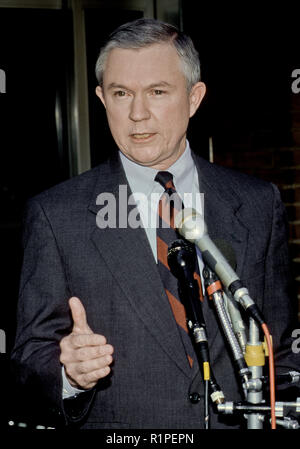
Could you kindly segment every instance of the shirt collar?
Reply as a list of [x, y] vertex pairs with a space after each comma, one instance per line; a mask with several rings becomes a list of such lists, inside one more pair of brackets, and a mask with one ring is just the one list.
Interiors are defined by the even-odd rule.
[[[154, 191], [158, 192], [162, 192], [163, 190], [162, 186], [154, 180], [155, 177], [159, 170], [137, 164], [129, 159], [120, 151], [120, 158], [131, 189], [133, 193], [139, 192], [144, 194], [147, 196]], [[188, 141], [186, 141], [186, 147], [184, 152], [176, 162], [170, 166], [167, 171], [173, 174], [173, 180], [178, 193], [181, 195], [186, 192], [192, 192], [193, 188], [195, 165], [191, 154], [191, 150]]]

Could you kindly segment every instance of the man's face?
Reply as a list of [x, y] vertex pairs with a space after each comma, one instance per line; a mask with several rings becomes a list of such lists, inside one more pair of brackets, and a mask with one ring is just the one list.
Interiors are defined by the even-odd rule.
[[115, 48], [109, 53], [104, 74], [103, 87], [97, 87], [96, 92], [106, 108], [107, 117], [112, 135], [121, 152], [131, 160], [139, 164], [161, 170], [165, 170], [177, 160], [184, 151], [186, 143], [186, 132], [189, 119], [196, 111], [205, 93], [205, 84], [198, 82], [189, 93], [186, 87], [186, 81], [180, 64], [180, 60], [174, 47], [169, 44], [156, 44], [140, 49], [123, 49]]

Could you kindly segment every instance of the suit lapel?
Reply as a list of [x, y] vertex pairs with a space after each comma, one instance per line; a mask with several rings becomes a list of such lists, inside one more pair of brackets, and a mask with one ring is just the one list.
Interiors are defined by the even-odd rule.
[[[119, 161], [109, 162], [108, 173], [98, 180], [89, 209], [93, 214], [97, 214], [102, 207], [95, 203], [99, 193], [104, 192], [116, 199], [117, 224], [116, 228], [99, 229], [96, 225], [91, 233], [91, 238], [123, 292], [125, 296], [140, 318], [168, 355], [186, 375], [190, 377], [190, 369], [179, 333], [158, 272], [155, 260], [144, 229], [140, 228], [134, 229], [128, 226], [118, 227], [119, 219], [119, 199], [124, 207], [124, 199], [128, 205], [128, 197], [131, 193], [123, 170]], [[133, 206], [128, 206], [128, 213], [133, 212]], [[121, 187], [121, 198], [119, 185]]]

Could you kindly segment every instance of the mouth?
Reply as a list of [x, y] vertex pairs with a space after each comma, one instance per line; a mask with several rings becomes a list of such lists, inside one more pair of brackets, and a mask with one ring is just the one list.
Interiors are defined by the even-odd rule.
[[132, 133], [134, 134], [130, 134], [130, 136], [133, 140], [140, 141], [147, 141], [151, 139], [157, 133]]

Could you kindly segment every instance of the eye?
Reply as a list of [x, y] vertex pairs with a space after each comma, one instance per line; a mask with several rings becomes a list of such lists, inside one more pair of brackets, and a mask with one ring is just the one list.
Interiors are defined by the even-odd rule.
[[114, 96], [118, 97], [122, 97], [126, 96], [126, 92], [121, 90], [117, 91], [115, 91], [114, 94]]
[[154, 95], [159, 96], [163, 94], [164, 92], [164, 91], [159, 89], [155, 89], [154, 91]]

